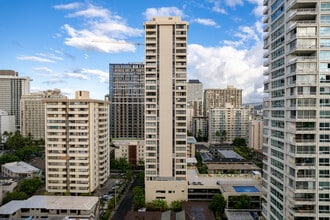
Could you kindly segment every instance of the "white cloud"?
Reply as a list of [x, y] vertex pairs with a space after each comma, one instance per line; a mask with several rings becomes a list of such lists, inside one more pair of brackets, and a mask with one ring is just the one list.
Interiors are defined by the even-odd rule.
[[252, 102], [261, 102], [263, 95], [262, 91], [263, 83], [262, 73], [263, 74], [262, 58], [258, 55], [263, 53], [262, 44], [258, 44], [249, 50], [236, 49], [235, 47], [226, 46], [218, 47], [205, 47], [195, 44], [189, 45], [188, 53], [189, 67], [189, 79], [200, 79], [204, 84], [204, 88], [225, 88], [229, 85], [232, 85], [239, 89], [243, 89], [243, 103]]
[[46, 58], [44, 58], [36, 56], [27, 56], [23, 55], [21, 56], [15, 57], [19, 60], [31, 61], [36, 62], [54, 63], [56, 63], [56, 62], [50, 59]]
[[243, 1], [241, 0], [226, 0], [224, 1], [227, 6], [234, 7], [238, 5], [241, 6], [243, 5]]
[[61, 57], [57, 56], [53, 54], [38, 53], [37, 55], [40, 56], [54, 60], [58, 60], [61, 61], [64, 59]]
[[33, 69], [36, 71], [41, 72], [52, 72], [52, 70], [47, 67], [37, 67]]
[[60, 9], [69, 10], [79, 8], [81, 5], [81, 3], [75, 2], [73, 3], [66, 4], [56, 5], [53, 7], [56, 9]]
[[109, 73], [101, 70], [95, 69], [81, 69], [80, 73], [81, 72], [83, 74], [88, 74], [92, 75], [97, 76], [100, 82], [103, 83], [108, 83], [109, 81]]
[[142, 29], [132, 28], [127, 25], [124, 19], [119, 16], [113, 14], [108, 10], [104, 8], [95, 6], [91, 4], [88, 4], [86, 9], [80, 10], [69, 14], [69, 17], [83, 17], [86, 19], [84, 25], [85, 27], [81, 29], [76, 28], [68, 24], [63, 25], [63, 29], [67, 35], [65, 42], [66, 45], [83, 50], [89, 50], [107, 53], [126, 52], [134, 52], [136, 49], [136, 45], [127, 41], [127, 38], [132, 37], [140, 37], [144, 34]]
[[75, 73], [66, 73], [68, 74], [64, 74], [64, 76], [69, 76], [67, 77], [83, 80], [89, 80], [90, 78], [83, 74]]
[[97, 7], [93, 5], [89, 4], [88, 8], [87, 8], [84, 10], [79, 11], [72, 13], [69, 14], [68, 17], [78, 17], [80, 16], [88, 18], [95, 18], [100, 17], [98, 18], [108, 19], [110, 13], [109, 10], [105, 9], [106, 8]]
[[53, 84], [64, 83], [66, 82], [62, 79], [58, 78], [54, 79], [48, 79], [45, 81], [43, 81], [43, 83], [48, 84]]
[[212, 11], [216, 12], [217, 13], [223, 14], [227, 14], [226, 10], [222, 7], [221, 8], [220, 1], [218, 0], [209, 0], [209, 2], [213, 4]]
[[237, 31], [232, 34], [233, 37], [238, 38], [235, 40], [224, 40], [223, 43], [224, 45], [236, 47], [243, 47], [247, 48], [251, 47], [251, 43], [253, 44], [258, 43], [262, 41], [262, 35], [263, 31], [262, 27], [262, 23], [258, 21], [257, 20], [253, 26], [239, 26], [237, 30]]
[[160, 16], [178, 16], [183, 17], [185, 16], [182, 10], [181, 10], [176, 7], [163, 7], [159, 8], [148, 8], [144, 13], [144, 15], [147, 21], [152, 20], [153, 17]]
[[67, 32], [69, 36], [65, 41], [65, 44], [79, 49], [85, 50], [89, 50], [107, 53], [124, 52], [133, 52], [137, 49], [134, 44], [123, 40], [118, 40], [114, 38], [111, 38], [106, 35], [100, 35], [92, 31], [84, 29], [82, 30], [77, 30], [67, 24], [63, 26]]
[[257, 5], [253, 10], [254, 15], [258, 17], [262, 17], [263, 15], [264, 6], [263, 5], [263, 0], [249, 0], [247, 1], [253, 4], [256, 4]]
[[193, 19], [192, 22], [197, 22], [195, 23], [201, 24], [207, 26], [213, 26], [218, 28], [221, 26], [217, 25], [217, 24], [214, 20], [210, 19], [196, 18], [197, 19]]

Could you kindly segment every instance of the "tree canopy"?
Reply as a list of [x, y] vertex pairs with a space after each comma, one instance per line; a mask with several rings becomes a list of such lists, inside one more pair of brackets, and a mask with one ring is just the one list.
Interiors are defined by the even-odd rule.
[[142, 187], [138, 186], [137, 186], [133, 188], [133, 201], [134, 209], [136, 209], [136, 210], [140, 208], [145, 207], [145, 200], [144, 191]]
[[167, 211], [169, 209], [168, 206], [167, 202], [165, 200], [159, 199], [157, 199], [147, 204], [147, 209], [151, 211], [162, 211], [160, 212]]
[[217, 194], [213, 196], [211, 202], [209, 204], [209, 209], [211, 209], [215, 215], [220, 217], [221, 219], [222, 217], [227, 203], [224, 197], [220, 194]]

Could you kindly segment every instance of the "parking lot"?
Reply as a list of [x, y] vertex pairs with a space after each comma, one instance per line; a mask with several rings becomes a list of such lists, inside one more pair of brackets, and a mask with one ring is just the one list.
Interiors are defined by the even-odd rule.
[[[110, 194], [114, 195], [115, 194], [115, 190], [116, 184], [117, 182], [117, 186], [116, 190], [120, 190], [119, 189], [125, 181], [125, 179], [124, 179], [119, 176], [110, 176], [110, 177], [105, 184], [94, 193], [94, 195], [100, 197], [104, 195], [108, 195]], [[118, 193], [117, 191], [116, 193]]]

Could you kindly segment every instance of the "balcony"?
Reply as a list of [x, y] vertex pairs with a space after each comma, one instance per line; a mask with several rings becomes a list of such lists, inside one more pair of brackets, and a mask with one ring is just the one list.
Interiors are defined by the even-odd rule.
[[316, 62], [316, 56], [293, 56], [293, 58], [292, 56], [290, 60], [289, 58], [288, 64], [291, 64], [297, 62]]
[[298, 20], [302, 19], [307, 20], [311, 20], [315, 18], [316, 14], [316, 8], [297, 8], [299, 9], [291, 10], [289, 13], [288, 18], [287, 16], [287, 21], [292, 20]]
[[289, 31], [294, 28], [297, 27], [305, 27], [316, 26], [317, 24], [318, 23], [314, 20], [304, 20], [300, 21], [290, 21], [287, 27], [287, 31]]

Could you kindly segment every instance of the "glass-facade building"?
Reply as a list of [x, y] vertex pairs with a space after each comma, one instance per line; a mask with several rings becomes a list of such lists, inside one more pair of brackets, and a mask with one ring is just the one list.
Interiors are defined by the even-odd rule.
[[140, 63], [128, 63], [126, 64], [110, 64], [109, 69], [109, 91], [110, 113], [110, 136], [114, 139], [118, 138], [131, 139], [144, 139], [144, 64]]

